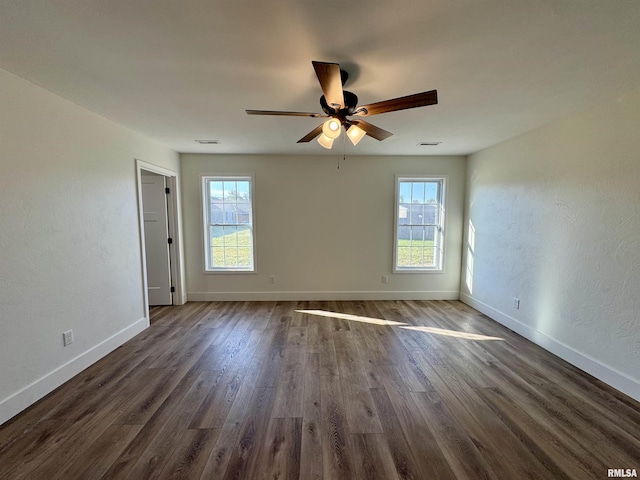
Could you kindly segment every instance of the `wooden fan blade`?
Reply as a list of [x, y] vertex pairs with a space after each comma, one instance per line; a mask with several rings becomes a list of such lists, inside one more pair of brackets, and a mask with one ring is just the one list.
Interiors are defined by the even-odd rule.
[[[354, 114], [361, 116], [368, 116], [407, 109], [431, 105], [439, 103], [438, 102], [436, 89], [431, 91], [424, 92], [394, 99], [379, 102], [359, 107]], [[366, 110], [366, 114], [364, 111], [360, 112], [360, 110]]]
[[247, 114], [252, 115], [266, 115], [289, 116], [300, 116], [317, 118], [318, 117], [326, 117], [327, 115], [311, 112], [302, 112], [280, 111], [258, 110], [245, 110]]
[[322, 133], [322, 129], [323, 125], [321, 124], [313, 130], [299, 140], [298, 141], [297, 143], [305, 143], [309, 142], [314, 139], [319, 135]]
[[312, 61], [316, 74], [328, 105], [338, 110], [344, 107], [344, 96], [342, 87], [342, 83], [339, 64]]
[[393, 135], [392, 133], [378, 127], [367, 122], [363, 120], [354, 120], [350, 122], [351, 125], [355, 125], [365, 131], [367, 135], [377, 140], [381, 141], [386, 139]]

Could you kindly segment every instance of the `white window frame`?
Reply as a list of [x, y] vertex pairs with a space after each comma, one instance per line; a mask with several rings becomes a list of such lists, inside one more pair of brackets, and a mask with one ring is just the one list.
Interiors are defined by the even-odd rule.
[[[436, 176], [426, 175], [396, 175], [394, 210], [393, 273], [444, 273], [445, 245], [445, 228], [446, 190], [447, 176], [440, 175]], [[434, 253], [435, 267], [413, 266], [398, 266], [398, 235], [400, 200], [400, 183], [409, 181], [422, 182], [437, 182], [441, 184], [438, 193], [437, 203], [439, 212], [437, 223], [432, 225], [436, 228], [436, 234], [434, 242]]]
[[[202, 175], [202, 181], [201, 200], [203, 219], [203, 229], [204, 273], [210, 273], [214, 274], [223, 273], [256, 273], [256, 246], [255, 221], [255, 179], [253, 174], [249, 175]], [[211, 204], [209, 185], [210, 181], [218, 181], [222, 182], [235, 181], [249, 181], [250, 206], [251, 207], [249, 228], [251, 232], [251, 265], [247, 267], [230, 266], [228, 267], [214, 267], [211, 255], [211, 243], [209, 227], [216, 224], [212, 224], [210, 220], [211, 213], [210, 202]], [[222, 226], [234, 226], [234, 224], [218, 224]], [[236, 226], [247, 226], [247, 224], [239, 224]]]

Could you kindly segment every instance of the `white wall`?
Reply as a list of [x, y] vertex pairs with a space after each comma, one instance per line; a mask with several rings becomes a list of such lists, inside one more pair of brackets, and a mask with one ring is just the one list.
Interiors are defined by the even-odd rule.
[[[580, 113], [470, 156], [467, 174], [466, 221], [475, 225], [475, 246], [473, 250], [473, 280], [471, 290], [462, 277], [461, 298], [485, 313], [635, 398], [640, 400], [640, 90], [601, 102]], [[513, 297], [520, 297], [520, 310], [512, 307]]]
[[[337, 170], [337, 160], [342, 156], [313, 156], [205, 155], [183, 154], [181, 160], [187, 283], [189, 300], [237, 299], [293, 299], [458, 298], [463, 207], [465, 157], [388, 157], [358, 156], [348, 157]], [[204, 274], [201, 192], [201, 176], [213, 174], [255, 174], [257, 274]], [[395, 174], [415, 174], [448, 175], [447, 194], [447, 225], [445, 274], [392, 274]], [[381, 284], [381, 275], [389, 275], [389, 284]], [[276, 283], [271, 285], [268, 278], [276, 275]]]
[[[180, 159], [176, 153], [71, 103], [5, 71], [0, 72], [0, 424], [110, 351], [144, 328], [148, 321], [144, 311], [139, 232], [136, 197], [135, 157], [178, 172]], [[75, 343], [65, 348], [62, 344], [62, 332], [73, 328]]]

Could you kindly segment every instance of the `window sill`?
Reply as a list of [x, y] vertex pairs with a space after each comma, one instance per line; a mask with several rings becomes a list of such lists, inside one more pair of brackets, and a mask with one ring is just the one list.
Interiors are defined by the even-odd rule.
[[254, 270], [204, 270], [203, 273], [208, 275], [209, 274], [217, 275], [218, 274], [228, 275], [229, 274], [235, 274], [243, 275], [252, 274], [257, 274], [257, 272], [254, 268]]
[[444, 273], [444, 268], [436, 269], [431, 269], [409, 268], [404, 268], [402, 269], [393, 269], [393, 274], [406, 274], [404, 273], [413, 274], [431, 274], [435, 273], [438, 274]]

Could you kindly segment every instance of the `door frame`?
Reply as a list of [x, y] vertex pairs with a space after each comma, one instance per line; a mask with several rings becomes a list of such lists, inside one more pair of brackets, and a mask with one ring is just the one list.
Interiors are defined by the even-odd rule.
[[172, 246], [169, 250], [170, 256], [170, 264], [172, 283], [175, 289], [172, 295], [172, 305], [181, 305], [186, 303], [186, 292], [184, 288], [184, 280], [182, 244], [179, 209], [178, 172], [137, 159], [135, 158], [137, 195], [141, 261], [141, 272], [143, 283], [143, 292], [145, 316], [149, 320], [148, 280], [147, 272], [142, 193], [142, 178], [143, 170], [164, 176], [171, 193], [167, 195], [168, 234], [173, 241]]

